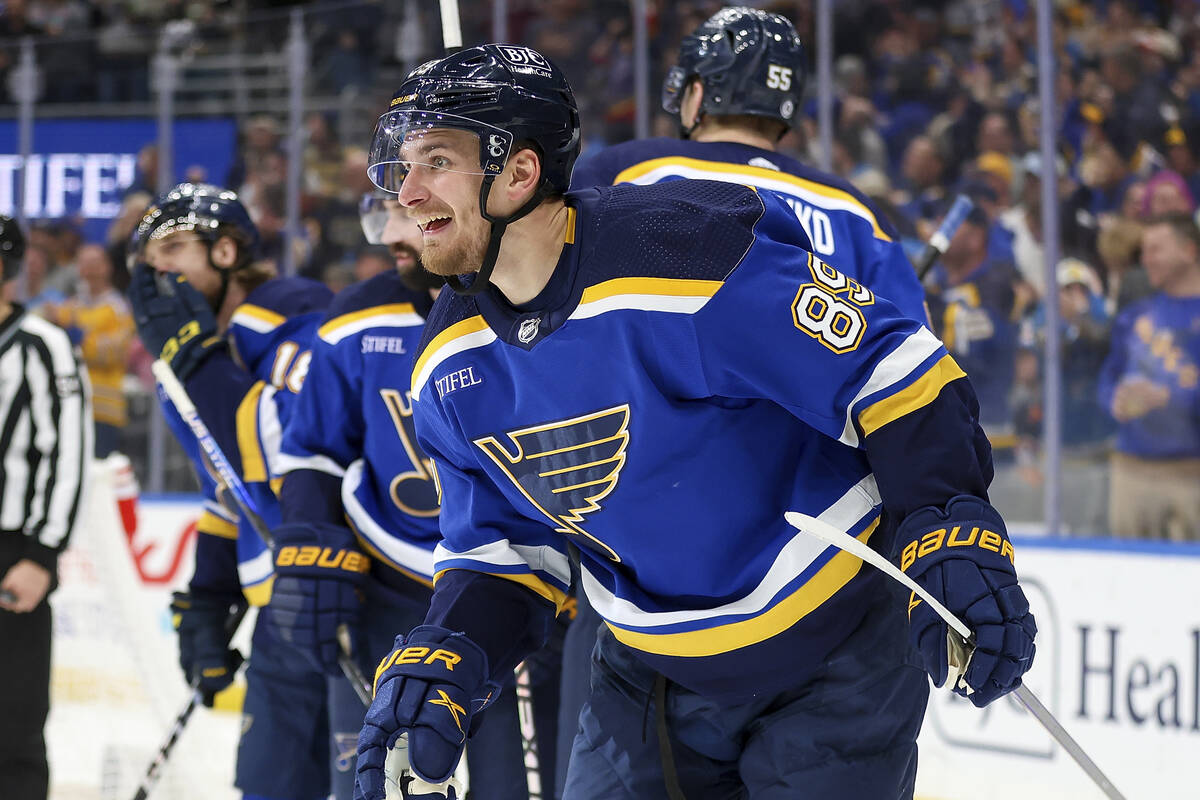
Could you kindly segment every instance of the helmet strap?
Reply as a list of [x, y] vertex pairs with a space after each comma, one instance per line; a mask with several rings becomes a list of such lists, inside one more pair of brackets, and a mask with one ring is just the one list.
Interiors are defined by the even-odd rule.
[[251, 264], [251, 258], [240, 258], [232, 267], [221, 267], [214, 263], [212, 256], [212, 251], [217, 239], [206, 239], [208, 265], [217, 272], [221, 279], [221, 284], [213, 310], [214, 314], [219, 314], [227, 295], [231, 279], [233, 273]]
[[474, 280], [468, 286], [457, 275], [449, 275], [445, 277], [446, 282], [458, 295], [471, 296], [481, 293], [488, 284], [498, 256], [502, 237], [508, 225], [526, 216], [539, 206], [548, 194], [544, 183], [540, 184], [528, 201], [511, 215], [504, 217], [492, 215], [487, 210], [487, 204], [495, 175], [485, 175], [479, 193], [481, 214], [491, 225], [488, 245], [481, 265]]

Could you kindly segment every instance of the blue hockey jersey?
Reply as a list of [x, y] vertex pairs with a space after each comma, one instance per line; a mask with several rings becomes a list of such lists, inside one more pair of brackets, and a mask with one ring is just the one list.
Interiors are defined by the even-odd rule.
[[[412, 392], [419, 441], [436, 463], [443, 502], [435, 594], [429, 621], [453, 620], [461, 581], [513, 581], [560, 607], [571, 580], [568, 541], [580, 548], [582, 589], [617, 638], [672, 680], [711, 697], [792, 685], [811, 670], [861, 622], [880, 578], [861, 562], [792, 529], [782, 516], [789, 509], [808, 513], [879, 547], [884, 496], [862, 444], [933, 402], [964, 375], [933, 333], [883, 298], [815, 257], [791, 207], [776, 195], [726, 183], [690, 181], [584, 190], [567, 195], [571, 219], [564, 251], [549, 284], [534, 301], [514, 309], [492, 286], [473, 298], [442, 293], [431, 315], [414, 370]], [[922, 503], [923, 455], [894, 449], [899, 478], [886, 484], [902, 517], [909, 499]], [[927, 431], [956, 447], [978, 440], [967, 417]], [[926, 441], [932, 459], [951, 463], [939, 441]]]
[[[241, 477], [249, 495], [269, 529], [281, 520], [276, 493], [280, 478], [278, 462], [282, 432], [308, 368], [310, 342], [332, 296], [324, 285], [304, 278], [280, 278], [256, 287], [233, 313], [225, 337], [229, 349], [210, 356], [186, 381], [186, 388], [203, 421]], [[159, 389], [168, 422], [194, 464], [207, 502], [198, 524], [196, 571], [192, 580], [192, 587], [231, 592], [239, 587], [251, 604], [260, 606], [268, 603], [273, 573], [271, 552], [248, 520], [233, 512], [233, 502], [222, 502], [217, 481], [190, 430]]]
[[[301, 393], [284, 433], [282, 469], [287, 476], [288, 515], [298, 514], [342, 524], [343, 510], [366, 550], [373, 556], [372, 574], [391, 584], [389, 572], [398, 572], [427, 586], [433, 586], [433, 550], [438, 541], [438, 500], [431, 462], [417, 447], [409, 391], [414, 358], [432, 302], [428, 294], [410, 291], [392, 270], [344, 290], [335, 299], [312, 344], [312, 379]], [[323, 475], [340, 481], [340, 496], [323, 500]]]
[[926, 321], [923, 291], [893, 227], [856, 188], [844, 180], [809, 167], [785, 155], [744, 144], [729, 142], [700, 142], [663, 138], [623, 142], [582, 158], [572, 177], [573, 189], [621, 183], [647, 184], [689, 178], [741, 183], [780, 194], [808, 234], [813, 252], [825, 262], [890, 300], [899, 310], [922, 322]]

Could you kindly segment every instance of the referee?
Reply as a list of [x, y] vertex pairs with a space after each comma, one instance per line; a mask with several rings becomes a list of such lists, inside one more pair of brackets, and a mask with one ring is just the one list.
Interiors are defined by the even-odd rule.
[[48, 769], [43, 731], [49, 708], [51, 612], [46, 598], [57, 584], [57, 563], [82, 506], [89, 456], [92, 452], [93, 426], [88, 385], [66, 333], [12, 301], [12, 293], [24, 250], [24, 237], [13, 219], [0, 215], [0, 259], [4, 263], [0, 288], [0, 622], [0, 638], [4, 651], [0, 664], [0, 798], [7, 800], [47, 800]]

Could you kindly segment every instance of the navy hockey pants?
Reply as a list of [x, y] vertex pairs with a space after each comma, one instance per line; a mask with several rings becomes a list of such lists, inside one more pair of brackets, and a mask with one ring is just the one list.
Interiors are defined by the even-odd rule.
[[[862, 648], [895, 636], [895, 631], [880, 631], [870, 618], [831, 658], [820, 677], [786, 692], [741, 704], [721, 706], [680, 686], [667, 683], [665, 718], [681, 787], [688, 800], [796, 800], [838, 798], [896, 800], [913, 797], [917, 759], [916, 741], [928, 696], [928, 680], [906, 649], [890, 663], [863, 668]], [[656, 674], [605, 628], [600, 631], [593, 657], [590, 700], [583, 710], [568, 769], [564, 800], [660, 800], [667, 797], [656, 728], [658, 710], [652, 700]], [[896, 627], [896, 617], [885, 613], [889, 626]]]

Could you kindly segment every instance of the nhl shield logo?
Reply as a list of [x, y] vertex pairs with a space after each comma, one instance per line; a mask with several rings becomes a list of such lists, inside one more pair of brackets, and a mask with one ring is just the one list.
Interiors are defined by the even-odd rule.
[[522, 321], [518, 330], [517, 339], [523, 344], [529, 344], [537, 335], [539, 328], [540, 320], [537, 318], [531, 318]]

